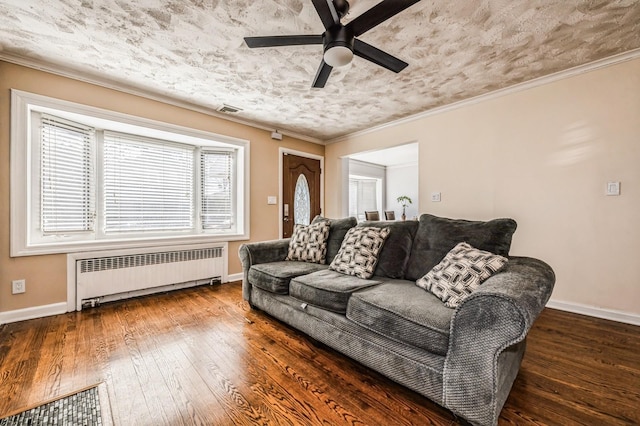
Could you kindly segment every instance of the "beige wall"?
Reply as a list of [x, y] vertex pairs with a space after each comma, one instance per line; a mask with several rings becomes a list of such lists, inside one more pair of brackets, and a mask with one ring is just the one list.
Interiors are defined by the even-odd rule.
[[[283, 147], [323, 156], [324, 146], [285, 137], [280, 143], [271, 139], [270, 132], [155, 101], [0, 61], [0, 312], [61, 302], [66, 302], [66, 254], [9, 258], [10, 213], [9, 198], [10, 107], [10, 89], [13, 88], [38, 94], [197, 129], [243, 139], [250, 140], [251, 165], [250, 169], [251, 241], [278, 238], [278, 206], [267, 205], [267, 195], [278, 195], [278, 148]], [[229, 274], [242, 272], [237, 252], [240, 242], [231, 242], [229, 246]], [[16, 295], [11, 295], [11, 279], [27, 279], [27, 293]]]
[[[552, 299], [640, 315], [640, 289], [635, 266], [639, 251], [635, 244], [640, 238], [640, 228], [635, 217], [640, 210], [640, 60], [636, 59], [530, 89], [502, 96], [355, 137], [324, 147], [286, 137], [279, 143], [270, 139], [269, 132], [154, 101], [0, 61], [0, 312], [66, 301], [66, 255], [55, 255], [9, 258], [9, 180], [10, 88], [17, 89], [249, 140], [251, 144], [251, 241], [278, 238], [278, 207], [266, 205], [266, 196], [278, 194], [278, 147], [283, 147], [325, 156], [325, 212], [328, 217], [341, 217], [342, 202], [340, 158], [349, 154], [415, 141], [419, 143], [419, 211], [452, 217], [479, 219], [507, 216], [515, 218], [519, 225], [512, 247], [512, 254], [539, 257], [552, 265], [559, 277]], [[605, 197], [604, 189], [606, 181], [622, 181], [622, 196]], [[240, 243], [230, 243], [229, 274], [240, 272], [240, 264], [235, 254]], [[28, 291], [22, 295], [11, 295], [11, 279], [26, 278]], [[430, 203], [430, 193], [442, 191], [442, 203]]]
[[[419, 211], [443, 216], [473, 219], [486, 219], [506, 216], [515, 218], [519, 225], [513, 239], [512, 254], [538, 257], [548, 262], [556, 272], [558, 281], [551, 300], [640, 315], [640, 282], [637, 271], [640, 231], [637, 218], [640, 211], [640, 59], [609, 66], [526, 90], [508, 94], [347, 139], [325, 147], [326, 187], [337, 189], [326, 193], [326, 210], [329, 217], [339, 215], [342, 210], [342, 194], [338, 190], [341, 177], [340, 158], [349, 154], [415, 141], [419, 142]], [[622, 196], [604, 196], [607, 181], [622, 181]], [[430, 203], [430, 193], [442, 191], [442, 203]]]

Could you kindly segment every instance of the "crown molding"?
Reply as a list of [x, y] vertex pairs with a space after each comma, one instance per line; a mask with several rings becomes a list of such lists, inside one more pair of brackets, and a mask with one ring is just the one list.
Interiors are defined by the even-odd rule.
[[386, 166], [387, 169], [399, 169], [413, 167], [419, 167], [419, 163], [416, 159], [415, 161], [405, 162], [403, 163]]
[[403, 118], [386, 123], [364, 130], [355, 132], [325, 141], [325, 145], [341, 142], [352, 138], [367, 135], [385, 129], [397, 126], [425, 118], [489, 100], [548, 84], [554, 82], [586, 73], [610, 66], [640, 58], [640, 48], [619, 54], [551, 74], [481, 95], [477, 96], [425, 111]]
[[[22, 66], [105, 88], [140, 97], [200, 113], [224, 120], [271, 132], [277, 130], [272, 125], [238, 118], [222, 113], [210, 108], [137, 87], [120, 82], [104, 77], [78, 71], [62, 65], [58, 65], [0, 51], [0, 60]], [[287, 136], [309, 142], [324, 145], [326, 141], [277, 127], [278, 132]]]
[[[460, 108], [544, 85], [557, 81], [590, 72], [599, 69], [640, 58], [640, 48], [541, 77], [471, 98], [428, 110], [364, 130], [351, 133], [331, 139], [325, 140], [312, 137], [278, 127], [278, 131], [284, 135], [305, 141], [322, 145], [328, 145], [368, 134]], [[0, 51], [0, 60], [106, 88], [183, 108], [228, 121], [271, 132], [275, 130], [274, 126], [263, 123], [242, 119], [218, 112], [213, 109], [157, 93], [103, 77], [80, 72], [61, 65], [57, 65]]]

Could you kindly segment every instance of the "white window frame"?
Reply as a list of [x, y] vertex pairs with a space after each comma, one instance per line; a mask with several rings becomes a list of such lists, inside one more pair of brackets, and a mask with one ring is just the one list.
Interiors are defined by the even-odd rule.
[[[10, 204], [11, 216], [10, 253], [11, 257], [109, 249], [163, 246], [169, 244], [186, 244], [210, 242], [248, 240], [250, 236], [249, 178], [250, 174], [250, 141], [162, 122], [71, 102], [22, 91], [11, 88], [11, 163]], [[183, 235], [131, 235], [118, 238], [68, 241], [63, 238], [56, 241], [39, 241], [31, 228], [32, 217], [39, 214], [35, 207], [39, 203], [32, 192], [34, 173], [39, 173], [39, 165], [33, 155], [32, 124], [31, 114], [35, 111], [47, 113], [104, 129], [106, 122], [114, 130], [195, 145], [205, 148], [210, 147], [225, 149], [232, 149], [236, 151], [234, 204], [236, 220], [234, 232], [225, 233], [203, 233]]]
[[[364, 182], [373, 182], [375, 185], [375, 201], [376, 205], [375, 207], [375, 211], [382, 212], [382, 202], [381, 198], [382, 194], [382, 178], [354, 175], [349, 175], [349, 186], [352, 180], [358, 181], [359, 190], [361, 189], [360, 185]], [[362, 206], [360, 202], [360, 190], [358, 193], [356, 200], [356, 209], [355, 216], [358, 221], [362, 221], [366, 220], [365, 214], [365, 210], [370, 210]], [[349, 206], [349, 214], [350, 216], [354, 215]], [[349, 188], [349, 201], [351, 204], [351, 194]]]
[[[384, 200], [386, 196], [386, 167], [381, 165], [369, 163], [352, 159], [348, 159], [348, 169], [346, 181], [347, 204], [346, 209], [349, 216], [350, 205], [349, 182], [350, 179], [363, 180], [376, 180], [376, 209], [382, 217], [383, 212]], [[358, 211], [356, 216], [359, 221], [365, 220], [365, 215], [364, 211]]]

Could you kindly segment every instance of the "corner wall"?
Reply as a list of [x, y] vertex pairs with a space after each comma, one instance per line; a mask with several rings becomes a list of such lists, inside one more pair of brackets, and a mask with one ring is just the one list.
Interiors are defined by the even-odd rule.
[[[640, 233], [637, 217], [640, 207], [640, 59], [634, 59], [520, 91], [513, 92], [349, 138], [326, 147], [327, 188], [337, 188], [325, 197], [327, 216], [337, 216], [341, 210], [342, 196], [338, 185], [341, 179], [340, 158], [357, 152], [383, 148], [415, 140], [419, 142], [419, 212], [451, 217], [484, 220], [497, 217], [513, 217], [518, 223], [511, 254], [537, 257], [549, 263], [557, 273], [557, 281], [552, 301], [567, 308], [599, 310], [640, 320], [640, 284], [637, 273]], [[607, 181], [621, 181], [622, 195], [615, 197], [604, 195]], [[430, 202], [431, 192], [442, 192], [442, 203]]]
[[[250, 220], [251, 242], [278, 238], [278, 205], [267, 205], [267, 195], [278, 195], [278, 149], [282, 147], [317, 155], [324, 155], [324, 146], [286, 137], [280, 142], [270, 139], [270, 132], [160, 102], [32, 69], [0, 61], [0, 313], [55, 304], [66, 303], [66, 255], [62, 254], [11, 258], [10, 253], [10, 102], [10, 89], [16, 89], [101, 108], [228, 136], [250, 140], [250, 196], [251, 216]], [[241, 242], [230, 242], [228, 274], [241, 273], [241, 265], [237, 253]], [[11, 295], [11, 280], [26, 278], [27, 293]]]

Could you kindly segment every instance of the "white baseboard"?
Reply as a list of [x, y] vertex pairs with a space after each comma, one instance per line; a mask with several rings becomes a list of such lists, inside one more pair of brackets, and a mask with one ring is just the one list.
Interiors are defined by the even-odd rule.
[[609, 320], [635, 325], [640, 325], [640, 315], [638, 314], [614, 310], [600, 308], [592, 306], [569, 302], [550, 300], [546, 306], [550, 308], [599, 318]]
[[27, 308], [4, 312], [0, 312], [0, 324], [4, 324], [49, 316], [67, 313], [67, 303], [65, 302], [58, 303]]
[[243, 273], [237, 273], [235, 274], [229, 274], [227, 277], [227, 282], [241, 281], [243, 278]]

